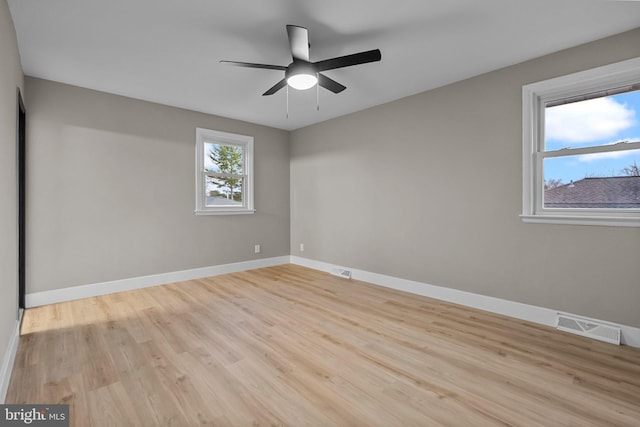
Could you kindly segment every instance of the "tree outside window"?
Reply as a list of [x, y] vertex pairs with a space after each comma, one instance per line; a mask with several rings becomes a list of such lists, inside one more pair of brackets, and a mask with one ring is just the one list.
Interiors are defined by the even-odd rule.
[[214, 172], [218, 172], [222, 175], [208, 176], [208, 196], [214, 198], [225, 198], [229, 200], [242, 203], [242, 179], [244, 158], [242, 148], [237, 146], [217, 144], [205, 144], [209, 147], [208, 158], [214, 166]]

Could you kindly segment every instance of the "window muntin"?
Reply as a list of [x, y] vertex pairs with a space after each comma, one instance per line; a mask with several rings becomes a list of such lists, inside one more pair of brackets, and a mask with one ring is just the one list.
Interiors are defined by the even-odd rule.
[[196, 146], [196, 198], [196, 214], [224, 214], [253, 213], [252, 175], [253, 137], [198, 128]]
[[640, 163], [640, 57], [607, 66], [524, 86], [523, 91], [523, 210], [522, 219], [527, 222], [549, 222], [575, 224], [640, 226], [640, 177], [636, 177]]

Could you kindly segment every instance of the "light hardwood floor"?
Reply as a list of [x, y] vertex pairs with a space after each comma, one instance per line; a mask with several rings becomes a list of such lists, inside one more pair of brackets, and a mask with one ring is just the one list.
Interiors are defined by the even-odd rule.
[[286, 265], [86, 299], [31, 309], [25, 313], [17, 357], [6, 403], [70, 403], [73, 426], [194, 426], [198, 425], [381, 426], [640, 426], [640, 349], [619, 347], [564, 333], [541, 326], [363, 283], [342, 279], [302, 267]]

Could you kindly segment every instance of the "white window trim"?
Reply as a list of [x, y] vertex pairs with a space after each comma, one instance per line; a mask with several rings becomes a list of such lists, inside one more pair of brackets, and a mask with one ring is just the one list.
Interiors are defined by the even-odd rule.
[[[613, 209], [562, 209], [542, 208], [543, 187], [542, 164], [544, 141], [544, 109], [546, 103], [585, 94], [628, 85], [640, 83], [640, 57], [592, 69], [523, 86], [522, 92], [523, 152], [523, 201], [521, 218], [524, 222], [539, 223], [640, 227], [640, 210], [621, 211]], [[618, 149], [640, 148], [640, 144], [625, 144]], [[571, 153], [580, 154], [577, 149], [571, 149]]]
[[[253, 191], [254, 187], [253, 176], [253, 144], [254, 138], [250, 136], [236, 134], [200, 128], [196, 128], [196, 204], [195, 215], [219, 215], [242, 214], [253, 214], [255, 211], [253, 201]], [[245, 148], [244, 164], [243, 169], [246, 175], [246, 188], [243, 189], [243, 206], [206, 206], [206, 194], [203, 176], [206, 174], [204, 167], [204, 146], [205, 142], [220, 143], [230, 145], [237, 145]]]

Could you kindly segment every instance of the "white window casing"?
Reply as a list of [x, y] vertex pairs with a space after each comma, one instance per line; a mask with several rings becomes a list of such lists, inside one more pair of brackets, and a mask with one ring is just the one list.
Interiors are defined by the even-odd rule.
[[[196, 128], [196, 204], [195, 215], [202, 215], [254, 214], [253, 192], [254, 187], [253, 178], [253, 137], [201, 128]], [[228, 174], [221, 172], [206, 171], [205, 164], [206, 160], [205, 149], [206, 143], [237, 147], [241, 148], [243, 152], [242, 174]], [[242, 205], [207, 205], [206, 182], [207, 176], [225, 177], [236, 178], [242, 181]]]
[[523, 86], [522, 98], [523, 154], [522, 160], [523, 174], [522, 218], [523, 222], [586, 225], [625, 226], [640, 226], [640, 209], [606, 209], [590, 208], [574, 209], [544, 208], [543, 203], [544, 190], [543, 161], [547, 158], [640, 149], [640, 142], [625, 142], [617, 144], [578, 148], [566, 148], [554, 151], [545, 151], [544, 143], [545, 119], [545, 107], [617, 92], [622, 88], [640, 89], [640, 57]]

